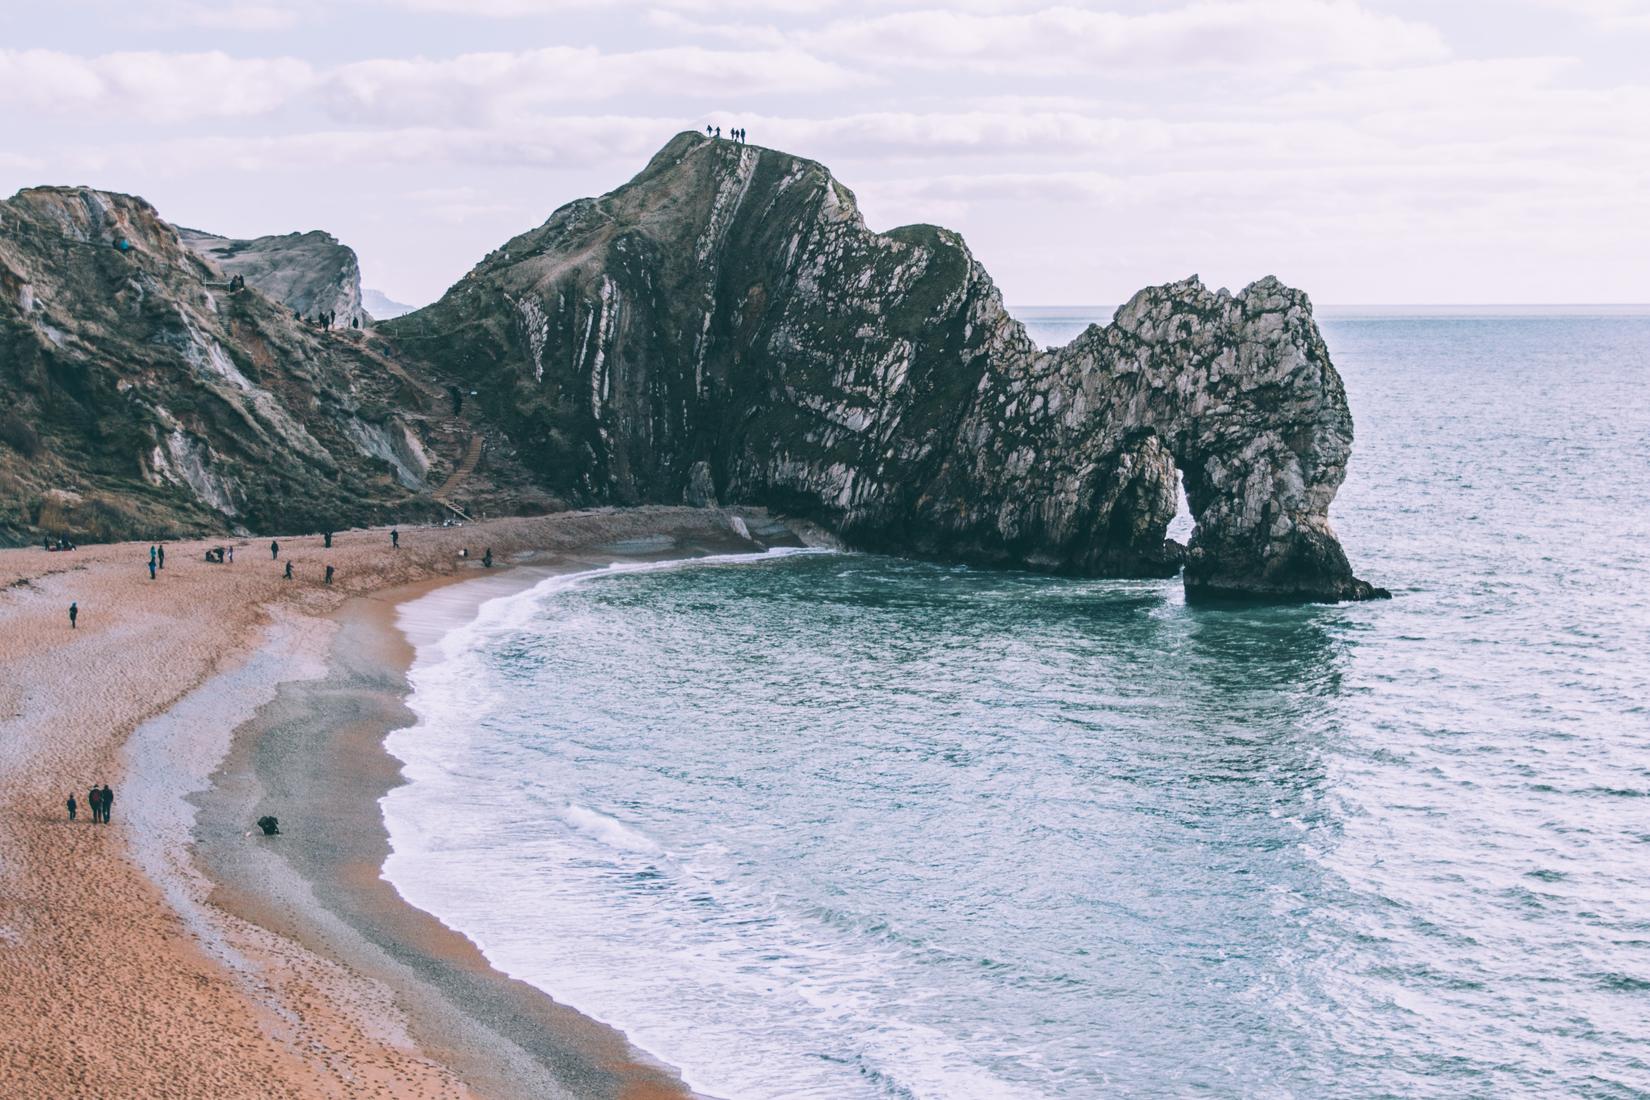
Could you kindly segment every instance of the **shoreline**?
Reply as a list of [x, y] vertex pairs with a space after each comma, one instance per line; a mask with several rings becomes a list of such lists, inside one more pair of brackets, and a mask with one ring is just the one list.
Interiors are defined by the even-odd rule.
[[[309, 573], [319, 558], [344, 560], [339, 588], [281, 583], [255, 540], [232, 540], [251, 565], [202, 566], [199, 552], [214, 541], [171, 544], [172, 576], [189, 580], [189, 598], [132, 580], [141, 546], [91, 547], [66, 560], [34, 549], [0, 553], [0, 613], [31, 636], [50, 631], [47, 649], [5, 644], [55, 681], [47, 693], [0, 680], [0, 729], [57, 730], [0, 768], [0, 841], [25, 857], [0, 860], [0, 1011], [0, 1068], [23, 1096], [101, 1092], [233, 1095], [235, 1082], [258, 1078], [272, 1095], [693, 1097], [678, 1075], [610, 1028], [493, 969], [471, 941], [403, 901], [380, 873], [389, 844], [378, 800], [402, 779], [384, 738], [414, 720], [405, 703], [413, 647], [394, 621], [400, 604], [442, 589], [472, 616], [482, 601], [549, 576], [624, 561], [673, 560], [803, 543], [794, 531], [758, 512], [647, 508], [495, 521], [462, 529], [410, 528], [394, 553], [383, 532], [344, 532], [330, 554], [311, 536], [282, 542]], [[126, 679], [107, 665], [73, 656], [91, 642], [155, 675], [150, 699], [108, 699], [95, 729], [65, 728], [86, 702], [84, 677]], [[113, 827], [62, 827], [58, 774], [82, 775], [113, 776], [118, 795]], [[122, 926], [76, 918], [80, 875], [124, 877]], [[75, 993], [76, 975], [104, 972], [109, 958], [120, 961], [119, 1007], [133, 1018], [113, 1023]], [[490, 542], [502, 567], [489, 574], [456, 557], [455, 547]], [[282, 818], [281, 838], [247, 835], [264, 811]], [[56, 623], [68, 596], [83, 603], [80, 631]], [[25, 910], [31, 903], [69, 934], [50, 938]], [[70, 841], [70, 873], [45, 871]], [[100, 582], [97, 599], [86, 596], [88, 575]]]

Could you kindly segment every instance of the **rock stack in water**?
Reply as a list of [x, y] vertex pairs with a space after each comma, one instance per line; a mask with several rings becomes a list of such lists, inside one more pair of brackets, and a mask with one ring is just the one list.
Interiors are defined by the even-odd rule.
[[[850, 192], [819, 164], [783, 153], [680, 134], [630, 183], [601, 198], [576, 201], [487, 257], [436, 304], [385, 326], [431, 372], [461, 376], [546, 487], [575, 503], [736, 502], [766, 505], [817, 520], [855, 546], [947, 559], [1090, 575], [1167, 576], [1183, 566], [1189, 595], [1334, 600], [1385, 595], [1354, 576], [1326, 516], [1351, 454], [1352, 415], [1305, 296], [1268, 277], [1234, 296], [1191, 280], [1141, 291], [1107, 327], [1094, 326], [1065, 348], [1040, 351], [1004, 309], [999, 292], [956, 234], [929, 225], [870, 232]], [[1197, 525], [1188, 548], [1164, 539], [1175, 509], [1180, 478]]]

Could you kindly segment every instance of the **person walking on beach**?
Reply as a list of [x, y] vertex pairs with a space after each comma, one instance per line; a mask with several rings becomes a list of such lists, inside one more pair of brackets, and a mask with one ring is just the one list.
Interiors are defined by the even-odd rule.
[[114, 792], [106, 783], [102, 786], [100, 805], [103, 823], [109, 823], [111, 810], [114, 799]]
[[71, 602], [69, 610], [69, 620], [71, 625], [71, 629], [77, 629], [78, 606], [76, 602]]
[[156, 579], [156, 559], [152, 556], [148, 564], [148, 568], [150, 575], [152, 581]]
[[71, 823], [76, 820], [77, 808], [77, 802], [72, 792], [67, 797], [66, 804], [68, 819]]
[[333, 581], [334, 573], [334, 565], [328, 564], [325, 568], [324, 584], [331, 585]]
[[272, 556], [272, 560], [278, 559], [279, 553], [279, 546], [278, 541], [272, 540], [270, 547]]
[[391, 534], [391, 538], [392, 548], [398, 548], [399, 544], [399, 534], [398, 529], [392, 529]]
[[284, 568], [283, 579], [288, 580], [293, 579], [293, 570], [292, 563], [289, 559]]
[[157, 549], [158, 568], [164, 570], [165, 553], [164, 544], [160, 544]]
[[93, 823], [99, 822], [101, 818], [101, 796], [99, 788], [95, 785], [88, 790], [86, 803], [93, 815]]
[[158, 548], [156, 545], [151, 545], [149, 563], [152, 571], [155, 567], [157, 562]]
[[232, 565], [234, 561], [234, 548], [231, 544], [227, 549], [227, 562]]

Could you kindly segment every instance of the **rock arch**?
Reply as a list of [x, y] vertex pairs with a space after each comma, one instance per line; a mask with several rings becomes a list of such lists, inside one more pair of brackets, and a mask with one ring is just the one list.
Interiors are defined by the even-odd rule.
[[[488, 407], [506, 411], [520, 453], [554, 491], [582, 504], [696, 500], [763, 504], [821, 522], [853, 545], [905, 554], [1092, 575], [1169, 575], [1183, 566], [1189, 595], [1351, 600], [1383, 594], [1353, 576], [1326, 516], [1351, 451], [1352, 416], [1305, 296], [1268, 277], [1236, 295], [1210, 291], [1195, 279], [1141, 291], [1108, 326], [1094, 326], [1064, 349], [1038, 350], [1004, 307], [998, 289], [955, 233], [926, 224], [873, 233], [863, 222], [851, 192], [819, 164], [782, 153], [680, 134], [634, 180], [604, 197], [573, 203], [492, 254], [437, 304], [386, 325], [411, 353], [466, 377]], [[1163, 540], [1174, 511], [1179, 469], [1198, 525], [1185, 551]], [[532, 344], [519, 335], [526, 302], [547, 321]], [[611, 395], [592, 411], [592, 389]]]

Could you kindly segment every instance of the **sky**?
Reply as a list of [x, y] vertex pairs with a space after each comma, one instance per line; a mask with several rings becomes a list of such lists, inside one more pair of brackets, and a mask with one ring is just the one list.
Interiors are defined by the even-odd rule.
[[1138, 288], [1195, 274], [1231, 289], [1272, 273], [1325, 304], [1650, 302], [1650, 0], [1142, 0], [1056, 4], [1034, 0], [162, 0], [0, 0], [0, 194], [35, 184], [80, 184], [143, 195], [171, 222], [236, 237], [323, 228], [358, 250], [365, 284], [415, 306], [435, 299], [487, 252], [572, 199], [617, 187], [679, 130], [742, 124], [753, 142], [818, 159], [855, 193], [872, 229], [929, 221], [959, 230], [1013, 305], [1123, 302]]

